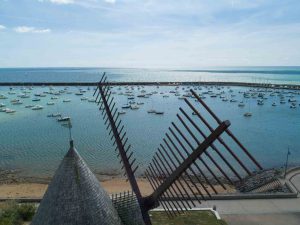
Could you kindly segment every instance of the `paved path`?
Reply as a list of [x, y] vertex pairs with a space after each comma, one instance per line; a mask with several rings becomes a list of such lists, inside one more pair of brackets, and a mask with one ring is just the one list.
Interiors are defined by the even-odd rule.
[[300, 213], [286, 213], [282, 214], [268, 214], [248, 215], [233, 215], [235, 214], [221, 216], [223, 220], [224, 219], [230, 225], [299, 225], [300, 223]]
[[[214, 201], [210, 201], [204, 204], [211, 207], [215, 205], [222, 218], [230, 225], [300, 225], [300, 198], [286, 199], [269, 199], [259, 200], [261, 199], [253, 200], [236, 200]], [[300, 169], [298, 170], [294, 170], [287, 174], [285, 181], [291, 183], [295, 190], [299, 192], [300, 188]]]
[[294, 198], [290, 199], [265, 199], [243, 200], [216, 200], [204, 202], [197, 207], [211, 207], [216, 206], [218, 211], [221, 215], [228, 214], [254, 214], [277, 213], [281, 213], [300, 212], [300, 198]]
[[[222, 215], [250, 215], [269, 214], [273, 214], [296, 213], [300, 213], [300, 198], [290, 198], [268, 199], [255, 199], [225, 200], [212, 200], [200, 203], [195, 202], [197, 208], [211, 208], [216, 206], [218, 212]], [[287, 181], [291, 180], [296, 189], [300, 190], [300, 168], [297, 170], [287, 174], [286, 179]], [[298, 224], [300, 225], [300, 220]]]
[[[245, 214], [247, 215], [251, 214], [282, 213], [295, 213], [300, 212], [300, 198], [282, 199], [264, 199], [242, 200], [214, 200], [205, 202], [197, 207], [211, 207], [215, 205], [217, 207], [217, 211], [222, 215], [231, 214]], [[296, 189], [300, 190], [300, 168], [287, 174], [286, 181], [290, 181]]]
[[[251, 199], [231, 200], [212, 200], [204, 202], [203, 201], [201, 205], [195, 202], [197, 208], [212, 208], [215, 206], [221, 217], [225, 219], [229, 225], [300, 225], [300, 199], [298, 194], [298, 198], [272, 199], [257, 199], [249, 200]], [[298, 169], [292, 171], [287, 174], [286, 179], [281, 179], [282, 182], [291, 182], [291, 183], [295, 190], [299, 192], [300, 188], [300, 166]]]

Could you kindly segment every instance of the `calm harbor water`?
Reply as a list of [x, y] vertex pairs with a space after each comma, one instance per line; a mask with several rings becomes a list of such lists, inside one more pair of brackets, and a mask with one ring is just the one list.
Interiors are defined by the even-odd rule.
[[[68, 148], [69, 134], [68, 129], [57, 122], [55, 118], [48, 118], [48, 114], [59, 112], [72, 118], [73, 127], [72, 132], [78, 150], [94, 171], [100, 173], [120, 172], [120, 167], [96, 104], [87, 100], [81, 100], [82, 96], [92, 100], [93, 88], [83, 87], [84, 93], [81, 97], [74, 94], [79, 91], [79, 87], [55, 87], [54, 91], [66, 91], [52, 100], [53, 95], [46, 94], [39, 102], [33, 102], [34, 94], [50, 91], [49, 87], [35, 87], [30, 90], [15, 86], [9, 95], [10, 87], [0, 87], [0, 94], [9, 98], [0, 100], [7, 107], [17, 111], [13, 113], [0, 112], [0, 168], [22, 170], [24, 175], [31, 176], [51, 176]], [[242, 93], [251, 91], [246, 87], [190, 87], [180, 86], [177, 90], [181, 97], [190, 88], [196, 89], [198, 93], [206, 97], [204, 100], [222, 120], [228, 119], [232, 122], [231, 129], [241, 141], [256, 157], [264, 167], [281, 167], [284, 163], [288, 145], [292, 153], [290, 162], [293, 166], [300, 164], [300, 143], [299, 139], [300, 129], [300, 92], [283, 90], [276, 91], [260, 90], [266, 98], [263, 105], [257, 105], [257, 95], [246, 99]], [[126, 114], [120, 116], [125, 123], [130, 143], [132, 144], [135, 155], [142, 168], [147, 165], [172, 121], [177, 121], [176, 114], [180, 106], [187, 110], [185, 103], [172, 93], [176, 87], [133, 87], [132, 93], [135, 97], [135, 101], [144, 102], [137, 110], [126, 109]], [[99, 73], [103, 69], [76, 69], [26, 70], [1, 69], [0, 74], [0, 82], [9, 81], [93, 81], [99, 80]], [[152, 73], [168, 73], [167, 77], [155, 75], [155, 79], [170, 81], [168, 77], [173, 73], [174, 79], [180, 79], [184, 81], [196, 78], [187, 74], [187, 80], [183, 78], [185, 73], [181, 72], [164, 72], [150, 71]], [[288, 75], [294, 79], [289, 78], [282, 80], [286, 75], [282, 74], [267, 74], [263, 75], [273, 80], [277, 75], [277, 81], [283, 83], [293, 82], [300, 83], [299, 75], [293, 74]], [[120, 107], [128, 102], [128, 96], [119, 94], [126, 91], [125, 87], [114, 87], [116, 103]], [[111, 76], [110, 80], [131, 81], [135, 75], [126, 76], [127, 72], [115, 69]], [[136, 98], [143, 89], [145, 93], [158, 92], [147, 98]], [[154, 109], [163, 111], [164, 115], [147, 114], [148, 109]], [[150, 81], [150, 75], [144, 74], [140, 71], [142, 78], [136, 77], [135, 81], [141, 80]], [[44, 107], [40, 110], [34, 110], [24, 107], [27, 105], [40, 105]], [[14, 105], [10, 102], [14, 99], [20, 99], [24, 104]], [[291, 104], [288, 99], [296, 99], [296, 108], [290, 108]], [[29, 98], [21, 98], [17, 96], [28, 92]], [[207, 91], [217, 94], [223, 92], [216, 97], [210, 97]], [[249, 111], [253, 112], [251, 117], [244, 117], [243, 114]], [[280, 104], [281, 96], [285, 99], [286, 104]], [[241, 100], [245, 103], [244, 107], [237, 106]], [[224, 96], [229, 101], [224, 101], [220, 96]], [[178, 78], [177, 73], [182, 73], [182, 77]], [[48, 102], [54, 102], [54, 105], [47, 105]], [[71, 102], [62, 102], [69, 98]], [[247, 78], [241, 76], [240, 81]], [[237, 102], [229, 102], [233, 98]], [[231, 78], [237, 75], [229, 74]], [[162, 97], [166, 94], [170, 97]], [[271, 105], [276, 102], [276, 106]]]
[[177, 70], [131, 69], [105, 68], [49, 68], [5, 69], [0, 69], [0, 82], [94, 82], [99, 81], [101, 74], [105, 71], [108, 76], [110, 81], [161, 81], [192, 81], [241, 82], [266, 83], [281, 84], [296, 84], [300, 85], [300, 67], [231, 67], [221, 68], [210, 68], [199, 70]]

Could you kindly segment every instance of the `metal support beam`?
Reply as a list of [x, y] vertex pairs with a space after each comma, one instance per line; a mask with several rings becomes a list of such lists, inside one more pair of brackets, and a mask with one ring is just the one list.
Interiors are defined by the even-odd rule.
[[98, 87], [104, 107], [112, 129], [113, 135], [114, 135], [116, 144], [119, 150], [120, 156], [123, 162], [124, 167], [129, 181], [133, 191], [135, 194], [139, 203], [142, 214], [143, 219], [146, 225], [151, 225], [151, 221], [149, 216], [148, 211], [144, 206], [143, 208], [143, 199], [138, 185], [136, 179], [132, 170], [131, 165], [128, 159], [121, 139], [119, 135], [119, 133], [116, 127], [116, 123], [115, 122], [111, 111], [105, 95], [102, 89], [101, 85], [98, 86]]
[[186, 160], [181, 163], [164, 181], [151, 195], [145, 198], [145, 204], [150, 208], [152, 208], [157, 200], [187, 169], [195, 162], [198, 158], [215, 140], [230, 126], [230, 122], [228, 121], [224, 121], [199, 145], [186, 159]]
[[[258, 162], [250, 153], [242, 144], [229, 129], [225, 131], [238, 145], [252, 161], [259, 169], [263, 169], [261, 165]], [[217, 122], [219, 125], [221, 122], [221, 121], [215, 114], [206, 104], [196, 93], [195, 91], [191, 89], [190, 91], [203, 106]]]

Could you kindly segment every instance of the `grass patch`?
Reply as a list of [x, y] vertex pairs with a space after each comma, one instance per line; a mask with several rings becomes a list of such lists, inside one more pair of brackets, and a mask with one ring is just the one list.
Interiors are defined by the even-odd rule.
[[185, 212], [182, 214], [173, 218], [169, 218], [165, 212], [152, 211], [154, 212], [150, 212], [150, 215], [152, 222], [153, 225], [227, 225], [227, 223], [223, 220], [217, 220], [217, 219], [214, 214], [210, 211], [189, 211]]
[[[165, 212], [161, 211], [150, 211], [150, 215], [153, 225], [228, 225], [224, 220], [217, 220], [214, 214], [210, 211], [189, 211], [185, 212], [178, 216], [173, 218], [169, 218]], [[33, 217], [36, 210], [35, 204], [18, 204], [12, 201], [10, 202], [0, 203], [0, 225], [24, 225], [25, 222], [31, 221]]]
[[8, 201], [10, 202], [1, 203], [0, 206], [0, 225], [21, 225], [25, 223], [23, 222], [30, 221], [31, 221], [36, 209], [35, 205], [33, 204], [17, 204], [17, 203], [13, 201]]

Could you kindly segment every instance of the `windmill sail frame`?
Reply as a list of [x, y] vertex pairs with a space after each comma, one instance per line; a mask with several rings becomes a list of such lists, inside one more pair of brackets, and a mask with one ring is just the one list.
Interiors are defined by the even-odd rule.
[[[212, 194], [218, 194], [218, 192], [208, 175], [221, 187], [226, 190], [226, 185], [219, 177], [216, 171], [224, 177], [227, 183], [234, 184], [232, 177], [227, 174], [229, 170], [237, 179], [242, 180], [241, 170], [250, 175], [251, 171], [220, 135], [225, 134], [231, 138], [254, 165], [258, 170], [263, 168], [250, 153], [232, 133], [229, 129], [230, 121], [221, 121], [197, 94], [194, 90], [190, 89], [191, 95], [208, 114], [217, 122], [217, 126], [214, 128], [187, 98], [183, 98], [186, 104], [196, 117], [191, 117], [181, 106], [179, 109], [180, 113], [176, 115], [179, 122], [180, 126], [172, 122], [163, 140], [144, 174], [148, 180], [154, 191], [148, 196], [142, 196], [141, 191], [136, 179], [135, 174], [138, 168], [136, 164], [136, 159], [126, 136], [127, 134], [120, 118], [117, 107], [109, 87], [114, 83], [108, 83], [106, 75], [104, 73], [94, 93], [96, 96], [96, 101], [103, 116], [107, 130], [108, 130], [114, 145], [121, 163], [131, 187], [140, 209], [144, 223], [150, 225], [151, 221], [148, 212], [160, 204], [165, 210], [168, 216], [172, 217], [195, 206], [194, 200], [200, 202], [211, 198]], [[235, 165], [228, 158], [228, 154], [236, 163]], [[122, 201], [127, 202], [124, 198]], [[238, 170], [235, 166], [239, 166]], [[221, 145], [222, 149], [218, 146]]]

